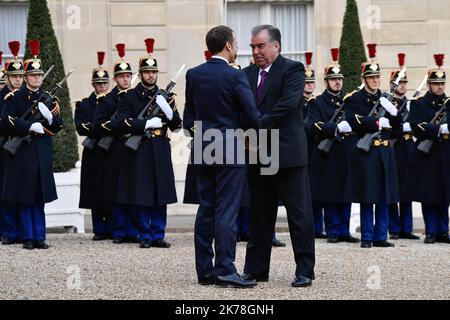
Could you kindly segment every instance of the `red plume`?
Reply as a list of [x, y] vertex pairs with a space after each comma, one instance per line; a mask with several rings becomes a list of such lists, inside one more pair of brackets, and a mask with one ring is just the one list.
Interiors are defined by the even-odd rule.
[[40, 49], [40, 41], [38, 40], [30, 40], [29, 42], [29, 46], [31, 53], [31, 54], [33, 57], [37, 57], [39, 55]]
[[14, 57], [17, 57], [19, 52], [20, 46], [20, 42], [18, 41], [11, 41], [13, 42], [9, 42], [8, 44], [11, 52]]
[[306, 65], [308, 66], [312, 65], [312, 59], [313, 53], [311, 52], [305, 52]]
[[339, 48], [332, 48], [331, 51], [333, 61], [336, 63], [339, 61]]
[[116, 43], [116, 48], [118, 52], [119, 57], [122, 58], [125, 56], [125, 44], [123, 43], [118, 43], [117, 45]]
[[399, 53], [398, 56], [399, 65], [401, 68], [405, 66], [405, 60], [406, 54], [404, 53]]
[[211, 59], [212, 57], [212, 55], [210, 51], [209, 50], [205, 50], [204, 52], [205, 60], [207, 61]]
[[2, 59], [3, 53], [4, 52], [0, 51], [0, 65], [2, 65]]
[[435, 54], [434, 57], [436, 64], [440, 69], [443, 65], [445, 56], [444, 54]]
[[376, 52], [377, 54], [376, 47], [377, 49], [377, 44], [373, 43], [369, 44], [367, 46], [369, 50], [369, 55], [370, 59], [372, 59], [376, 58]]
[[145, 39], [145, 43], [147, 48], [147, 53], [149, 53], [149, 54], [153, 53], [154, 49], [154, 44], [155, 40], [152, 38], [147, 38], [149, 39]]
[[104, 62], [105, 52], [97, 52], [98, 63], [100, 65], [98, 66], [102, 66]]

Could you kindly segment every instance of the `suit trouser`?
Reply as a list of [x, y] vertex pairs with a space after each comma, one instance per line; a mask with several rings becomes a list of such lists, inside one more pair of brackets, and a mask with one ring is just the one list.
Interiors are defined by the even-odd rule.
[[4, 203], [1, 205], [2, 209], [0, 213], [2, 216], [2, 236], [9, 239], [14, 240], [21, 239], [20, 233], [19, 222], [19, 214], [18, 209], [16, 204]]
[[[226, 167], [196, 166], [197, 182], [197, 190], [200, 205], [198, 209], [195, 224], [195, 246], [196, 270], [199, 277], [209, 273], [215, 273], [216, 276], [226, 276], [236, 272], [236, 268], [234, 264], [235, 258], [237, 234], [236, 222], [240, 206], [241, 198], [244, 186], [245, 176], [245, 167]], [[214, 267], [212, 261], [215, 255], [215, 264]], [[214, 239], [214, 251], [212, 245]]]
[[380, 198], [378, 202], [375, 206], [375, 225], [374, 222], [374, 215], [373, 204], [360, 204], [361, 212], [361, 241], [383, 241], [387, 240], [388, 224], [389, 217], [387, 200], [386, 199], [386, 194], [385, 179], [383, 178], [381, 182], [380, 189]]
[[306, 166], [293, 168], [280, 169], [277, 174], [270, 176], [261, 176], [259, 167], [251, 167], [249, 171], [249, 181], [251, 201], [249, 224], [250, 228], [250, 238], [247, 248], [245, 264], [245, 273], [264, 276], [269, 274], [272, 241], [277, 215], [278, 202], [280, 197], [287, 211], [289, 228], [296, 264], [296, 276], [302, 275], [314, 279], [315, 252], [314, 223], [311, 200], [308, 171]]
[[19, 213], [19, 218], [21, 233], [21, 237], [23, 241], [44, 241], [46, 238], [46, 229], [45, 214], [44, 209], [45, 205], [43, 202], [38, 204], [28, 205], [18, 204], [17, 206]]
[[326, 225], [328, 226], [327, 231], [327, 238], [338, 237], [346, 237], [350, 236], [349, 228], [350, 222], [351, 204], [336, 203], [326, 203], [324, 205]]
[[399, 204], [397, 203], [389, 205], [389, 233], [412, 233], [413, 229], [413, 217], [412, 202], [402, 202]]
[[449, 230], [449, 215], [448, 208], [449, 208], [448, 204], [439, 205], [422, 203], [422, 211], [424, 219], [426, 231], [426, 234], [435, 235], [448, 234]]
[[[324, 220], [323, 205], [322, 203], [313, 201], [312, 204], [314, 220], [315, 232], [315, 234], [319, 235], [323, 233], [324, 225]], [[327, 223], [325, 226], [325, 232], [327, 232]]]

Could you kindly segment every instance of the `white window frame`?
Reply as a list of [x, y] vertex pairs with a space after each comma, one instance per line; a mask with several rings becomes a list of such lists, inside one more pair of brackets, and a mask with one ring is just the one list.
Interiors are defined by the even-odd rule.
[[[304, 63], [305, 52], [308, 51], [315, 51], [315, 35], [316, 31], [315, 24], [315, 6], [314, 0], [279, 0], [281, 1], [273, 0], [255, 0], [251, 1], [241, 0], [223, 0], [223, 6], [224, 10], [223, 19], [225, 25], [227, 23], [228, 3], [253, 3], [261, 5], [260, 14], [261, 19], [260, 24], [272, 24], [271, 17], [271, 6], [275, 4], [311, 4], [313, 5], [308, 7], [307, 18], [306, 24], [308, 29], [307, 35], [308, 35], [306, 42], [307, 43], [307, 51], [281, 51], [283, 55], [288, 57], [294, 55], [300, 55]], [[244, 50], [239, 49], [238, 58], [249, 58], [245, 60], [248, 61], [252, 58], [252, 53], [250, 49]]]

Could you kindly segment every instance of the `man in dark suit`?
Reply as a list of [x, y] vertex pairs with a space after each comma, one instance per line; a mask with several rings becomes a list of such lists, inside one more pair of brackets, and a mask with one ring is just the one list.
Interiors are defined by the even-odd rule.
[[[225, 26], [216, 26], [206, 34], [206, 44], [213, 57], [209, 61], [188, 71], [186, 77], [186, 102], [184, 114], [184, 129], [191, 130], [196, 125], [192, 151], [197, 178], [197, 191], [200, 203], [195, 224], [195, 239], [196, 267], [199, 283], [203, 285], [215, 284], [219, 286], [250, 287], [256, 286], [256, 281], [243, 279], [238, 273], [234, 265], [237, 233], [236, 222], [245, 181], [245, 161], [239, 161], [236, 151], [242, 155], [245, 150], [238, 150], [238, 139], [230, 138], [227, 131], [239, 129], [244, 127], [255, 128], [259, 127], [259, 114], [256, 108], [254, 97], [244, 73], [228, 65], [235, 61], [237, 50], [236, 36], [232, 30]], [[217, 150], [215, 160], [210, 162], [204, 156], [211, 146], [212, 142], [202, 141], [206, 131], [218, 133], [214, 142], [232, 147], [221, 154]], [[199, 153], [202, 155], [200, 160], [196, 157]], [[214, 252], [212, 247], [213, 239], [215, 247]], [[215, 265], [212, 263], [215, 253]], [[236, 156], [229, 157], [230, 152]]]
[[278, 130], [268, 135], [278, 137], [277, 141], [270, 141], [272, 149], [277, 142], [279, 149], [279, 159], [278, 172], [273, 175], [265, 175], [261, 173], [261, 165], [252, 165], [249, 169], [249, 183], [251, 196], [250, 219], [250, 239], [247, 249], [244, 278], [260, 281], [268, 281], [272, 239], [276, 221], [279, 198], [287, 209], [289, 227], [296, 263], [296, 277], [292, 283], [293, 287], [302, 287], [311, 285], [314, 278], [315, 255], [314, 250], [314, 227], [307, 164], [307, 142], [304, 130], [303, 117], [299, 102], [304, 90], [305, 78], [303, 64], [286, 58], [281, 55], [281, 35], [280, 30], [270, 25], [260, 25], [252, 30], [251, 46], [255, 64], [244, 69], [256, 99], [261, 116], [260, 121], [261, 129]]

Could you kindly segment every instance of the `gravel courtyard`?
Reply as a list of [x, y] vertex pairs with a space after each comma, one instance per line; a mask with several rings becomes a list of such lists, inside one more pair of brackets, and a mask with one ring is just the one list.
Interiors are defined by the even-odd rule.
[[[324, 239], [316, 242], [316, 280], [309, 289], [294, 289], [289, 286], [294, 274], [293, 256], [288, 234], [279, 234], [279, 239], [288, 242], [287, 248], [273, 248], [270, 281], [258, 285], [256, 289], [239, 290], [197, 286], [194, 265], [193, 234], [173, 233], [166, 236], [173, 246], [169, 249], [139, 249], [136, 244], [115, 245], [110, 242], [91, 242], [91, 235], [63, 234], [50, 234], [48, 241], [52, 248], [46, 251], [36, 250], [30, 251], [22, 250], [20, 245], [10, 246], [0, 246], [0, 299], [243, 299], [247, 300], [272, 299], [450, 299], [450, 244], [425, 245], [422, 241], [397, 241], [394, 249], [360, 249], [358, 245], [346, 244], [328, 245]], [[245, 244], [239, 242], [237, 252], [237, 268], [242, 271], [245, 254]]]

